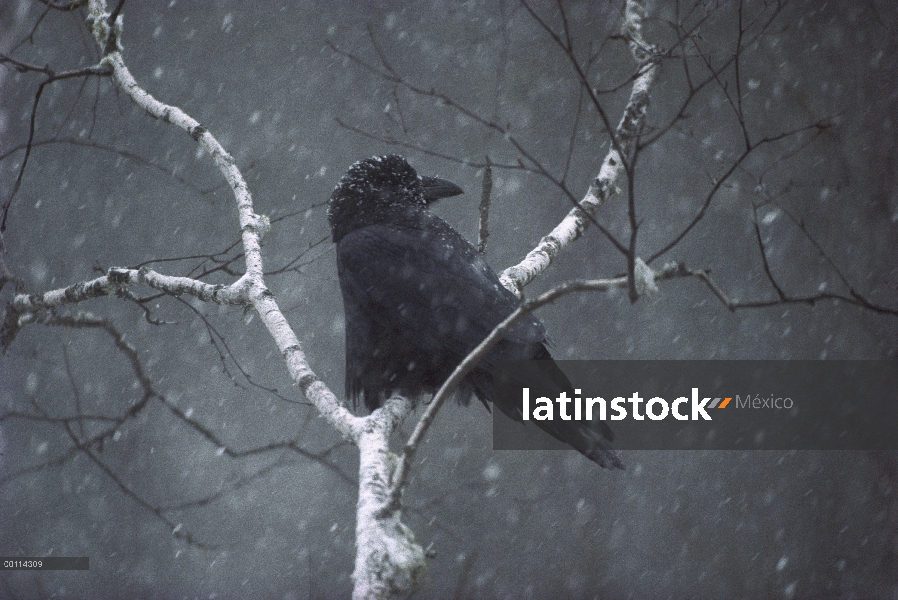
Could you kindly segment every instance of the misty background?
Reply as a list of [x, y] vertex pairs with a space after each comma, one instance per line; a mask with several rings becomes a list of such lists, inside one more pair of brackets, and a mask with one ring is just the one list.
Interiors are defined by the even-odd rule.
[[[506, 139], [433, 96], [409, 93], [334, 49], [396, 72], [425, 91], [432, 88], [507, 130], [581, 198], [608, 150], [608, 137], [561, 50], [518, 2], [172, 2], [125, 2], [123, 58], [140, 84], [159, 100], [178, 106], [205, 125], [235, 158], [247, 179], [258, 211], [276, 221], [263, 243], [268, 280], [319, 378], [343, 397], [343, 314], [324, 202], [351, 162], [376, 154], [399, 151], [420, 172], [458, 183], [467, 194], [439, 202], [435, 212], [475, 241], [482, 170], [468, 163], [516, 164], [520, 154]], [[0, 420], [0, 556], [90, 556], [90, 571], [0, 573], [0, 598], [348, 597], [352, 588], [357, 454], [304, 403], [267, 332], [241, 309], [161, 296], [145, 306], [108, 296], [72, 308], [110, 318], [134, 348], [155, 392], [222, 441], [216, 445], [159, 401], [151, 400], [93, 452], [107, 470], [75, 448], [61, 424], [38, 418]], [[419, 597], [496, 598], [898, 598], [898, 462], [893, 454], [858, 452], [624, 452], [625, 472], [605, 472], [575, 452], [493, 452], [491, 418], [482, 406], [445, 406], [416, 457], [404, 501], [404, 520], [432, 555]], [[871, 302], [895, 309], [898, 283], [898, 6], [885, 1], [791, 2], [739, 58], [747, 128], [755, 140], [827, 119], [828, 127], [759, 148], [719, 191], [696, 229], [651, 266], [673, 260], [708, 270], [731, 299], [775, 299], [755, 238], [754, 204], [772, 273], [788, 294], [847, 293], [833, 265]], [[239, 233], [234, 203], [217, 170], [184, 132], [149, 118], [105, 77], [52, 82], [39, 99], [35, 133], [35, 145], [8, 217], [4, 262], [32, 294], [93, 278], [110, 268], [178, 257], [201, 257], [149, 265], [174, 276], [233, 257]], [[631, 304], [625, 291], [572, 295], [540, 310], [559, 359], [896, 359], [898, 318], [841, 302], [781, 305], [731, 312], [697, 279], [662, 281], [659, 293]], [[0, 416], [15, 410], [36, 415], [125, 414], [144, 394], [130, 362], [103, 331], [30, 325], [21, 331], [0, 363]], [[648, 258], [689, 224], [718, 175], [744, 150], [742, 132], [719, 85], [699, 91], [683, 120], [639, 155], [634, 189], [641, 223], [636, 252]], [[495, 169], [487, 261], [498, 271], [518, 262], [571, 209], [571, 200], [546, 178], [517, 169]], [[0, 2], [0, 53], [59, 71], [93, 65], [99, 54], [79, 12], [58, 12], [31, 0]], [[622, 2], [563, 3], [578, 58], [596, 57], [589, 75], [614, 126], [629, 96], [634, 60], [619, 34]], [[701, 44], [711, 61], [720, 62], [736, 48], [735, 3], [649, 2], [645, 39], [668, 49], [677, 45], [669, 21], [701, 22]], [[7, 199], [21, 166], [39, 75], [0, 66], [0, 194]], [[568, 279], [610, 277], [626, 271], [625, 257], [594, 227], [524, 291], [530, 297]], [[689, 92], [680, 59], [669, 59], [651, 93], [646, 136], [675, 118]], [[629, 235], [625, 180], [621, 192], [597, 212], [597, 220], [622, 241]], [[556, 5], [542, 2], [533, 7], [556, 32], [564, 24]], [[746, 15], [769, 15], [771, 6], [749, 0]], [[204, 280], [229, 284], [235, 277], [216, 271]], [[303, 452], [270, 444], [296, 438]], [[823, 248], [822, 256], [796, 222]], [[82, 436], [102, 427], [84, 424]]]

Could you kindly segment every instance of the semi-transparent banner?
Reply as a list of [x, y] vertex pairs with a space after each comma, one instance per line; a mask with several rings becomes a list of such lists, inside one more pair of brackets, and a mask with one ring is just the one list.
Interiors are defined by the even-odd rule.
[[898, 361], [782, 361], [501, 361], [494, 368], [494, 449], [570, 449], [539, 428], [553, 420], [576, 421], [604, 420], [615, 434], [611, 446], [617, 449], [730, 449], [787, 450], [791, 449], [874, 450], [898, 449]]

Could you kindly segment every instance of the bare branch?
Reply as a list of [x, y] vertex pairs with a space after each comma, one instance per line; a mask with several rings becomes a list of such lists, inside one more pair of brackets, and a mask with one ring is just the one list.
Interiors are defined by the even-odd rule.
[[591, 216], [616, 192], [615, 183], [624, 165], [624, 161], [635, 147], [639, 133], [644, 125], [650, 90], [660, 69], [647, 52], [648, 46], [642, 38], [641, 31], [644, 10], [641, 3], [631, 0], [627, 2], [626, 27], [631, 40], [631, 48], [642, 72], [634, 81], [628, 103], [612, 138], [617, 140], [616, 146], [609, 150], [596, 177], [578, 207], [574, 209], [518, 264], [508, 268], [499, 276], [504, 286], [520, 295], [522, 289], [551, 264], [555, 256], [581, 236], [588, 226]]
[[22, 62], [4, 55], [0, 55], [0, 64], [10, 64], [20, 72], [38, 72], [47, 76], [39, 85], [33, 100], [29, 123], [29, 132], [23, 160], [17, 172], [16, 178], [11, 191], [0, 207], [0, 234], [6, 231], [8, 213], [14, 199], [20, 188], [31, 152], [34, 139], [38, 106], [45, 87], [54, 82], [78, 77], [97, 76], [107, 76], [111, 74], [109, 69], [101, 64], [79, 69], [60, 72], [56, 72], [47, 66], [43, 67]]
[[727, 295], [711, 278], [708, 270], [696, 270], [689, 273], [693, 276], [702, 281], [723, 304], [730, 310], [765, 308], [779, 305], [800, 304], [812, 306], [819, 302], [829, 301], [838, 303], [843, 302], [861, 307], [876, 313], [898, 316], [898, 307], [889, 307], [873, 302], [852, 289], [848, 295], [829, 292], [821, 292], [813, 295], [793, 296], [784, 293], [781, 297], [765, 300], [731, 300]]
[[772, 286], [773, 286], [780, 300], [785, 300], [787, 296], [777, 281], [772, 272], [767, 256], [767, 251], [761, 234], [760, 227], [758, 222], [757, 207], [753, 205], [753, 226], [765, 273]]
[[[249, 189], [234, 159], [208, 130], [178, 107], [164, 104], [139, 86], [122, 59], [120, 42], [122, 22], [120, 17], [111, 22], [103, 0], [90, 0], [88, 20], [97, 43], [106, 52], [100, 64], [111, 69], [113, 79], [135, 103], [155, 118], [183, 129], [210, 155], [231, 188], [237, 206], [246, 266], [246, 274], [229, 287], [240, 304], [248, 299], [259, 314], [278, 346], [287, 363], [289, 372], [303, 394], [316, 405], [322, 414], [344, 437], [357, 440], [360, 420], [352, 414], [317, 377], [309, 366], [299, 341], [263, 280], [264, 271], [261, 250], [261, 238], [271, 226], [268, 218], [255, 213]], [[209, 288], [189, 280], [182, 283], [199, 291]], [[108, 43], [112, 35], [116, 41], [113, 47]]]
[[766, 137], [747, 147], [732, 163], [721, 176], [715, 178], [714, 183], [706, 195], [700, 208], [693, 218], [673, 239], [660, 249], [653, 253], [646, 262], [650, 263], [670, 250], [686, 237], [691, 230], [701, 221], [714, 198], [721, 187], [741, 166], [746, 159], [756, 150], [761, 147], [808, 131], [813, 131], [819, 134], [830, 126], [829, 120], [822, 120], [817, 122], [775, 135]]

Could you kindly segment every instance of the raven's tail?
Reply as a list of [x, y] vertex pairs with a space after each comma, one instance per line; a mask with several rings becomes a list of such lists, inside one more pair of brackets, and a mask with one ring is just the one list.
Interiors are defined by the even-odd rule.
[[[597, 419], [590, 421], [556, 418], [551, 420], [534, 420], [530, 421], [556, 439], [572, 447], [603, 468], [625, 469], [624, 465], [610, 444], [614, 439], [614, 435], [606, 423]], [[528, 383], [539, 393], [534, 393], [534, 398], [544, 396], [554, 399], [563, 391], [567, 393], [569, 398], [573, 398], [573, 387], [567, 377], [554, 361], [546, 348], [542, 345], [533, 358], [542, 362], [538, 368], [528, 373]], [[493, 375], [484, 369], [477, 369], [468, 380], [481, 401], [489, 401], [511, 419], [518, 422], [522, 421], [522, 408], [517, 402], [509, 403], [506, 399], [493, 396]]]

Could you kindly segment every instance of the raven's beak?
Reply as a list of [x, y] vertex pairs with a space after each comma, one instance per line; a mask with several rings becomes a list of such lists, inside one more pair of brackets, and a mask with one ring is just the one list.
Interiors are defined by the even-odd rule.
[[422, 176], [421, 179], [424, 190], [424, 197], [427, 204], [431, 204], [443, 198], [459, 195], [464, 193], [460, 187], [449, 181], [434, 177]]

